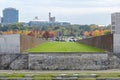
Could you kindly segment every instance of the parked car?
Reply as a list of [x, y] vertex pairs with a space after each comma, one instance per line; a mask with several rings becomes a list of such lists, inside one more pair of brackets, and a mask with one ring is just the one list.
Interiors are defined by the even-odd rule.
[[71, 37], [73, 38], [69, 38], [69, 42], [76, 42], [77, 40], [78, 39]]

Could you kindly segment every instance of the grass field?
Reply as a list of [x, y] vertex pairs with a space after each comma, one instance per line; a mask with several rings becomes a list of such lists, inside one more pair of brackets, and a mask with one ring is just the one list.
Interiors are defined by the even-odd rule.
[[[44, 71], [22, 71], [22, 72], [19, 72], [19, 71], [10, 71], [10, 72], [5, 71], [5, 72], [0, 72], [0, 80], [3, 80], [3, 79], [1, 79], [3, 77], [3, 78], [7, 78], [7, 79], [4, 79], [4, 80], [7, 80], [10, 79], [10, 80], [17, 80], [17, 79], [20, 79], [21, 80], [22, 78], [25, 78], [25, 77], [31, 77], [32, 78], [32, 80], [52, 80], [58, 77], [62, 77], [63, 78], [63, 77], [66, 77], [66, 78], [76, 77], [77, 78], [77, 80], [96, 80], [96, 79], [101, 79], [104, 80], [104, 78], [107, 78], [107, 79], [113, 79], [114, 78], [114, 79], [117, 79], [117, 80], [120, 79], [120, 72], [119, 71], [46, 71], [45, 73]], [[64, 74], [64, 75], [63, 74]], [[28, 79], [27, 80], [28, 80]]]
[[47, 42], [45, 43], [44, 43], [31, 49], [27, 50], [27, 52], [104, 52], [104, 50], [97, 48], [82, 44], [81, 44], [74, 42]]

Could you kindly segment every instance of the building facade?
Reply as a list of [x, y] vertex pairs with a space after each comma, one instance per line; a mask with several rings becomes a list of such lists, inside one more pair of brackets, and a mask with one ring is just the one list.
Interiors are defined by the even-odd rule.
[[116, 53], [120, 53], [120, 12], [116, 12], [116, 13], [111, 14], [111, 22], [112, 28], [111, 31], [112, 29], [113, 39], [113, 52]]
[[56, 21], [55, 17], [52, 17], [50, 11], [49, 13], [49, 21], [50, 23], [54, 23]]
[[120, 34], [120, 12], [116, 12], [116, 13], [111, 14], [111, 21], [112, 29], [111, 29], [113, 34]]
[[2, 23], [2, 17], [0, 15], [0, 23]]
[[14, 8], [5, 8], [3, 11], [3, 19], [2, 23], [14, 23], [18, 22], [19, 18], [19, 11]]

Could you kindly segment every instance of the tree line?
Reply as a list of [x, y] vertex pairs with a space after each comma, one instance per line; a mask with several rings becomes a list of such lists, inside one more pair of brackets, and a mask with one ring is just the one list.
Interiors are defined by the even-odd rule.
[[21, 34], [25, 35], [32, 36], [39, 38], [43, 37], [47, 39], [47, 38], [60, 37], [66, 36], [67, 37], [71, 36], [78, 37], [82, 37], [97, 36], [111, 34], [111, 25], [104, 26], [94, 25], [96, 24], [86, 25], [78, 25], [76, 24], [68, 26], [56, 26], [58, 25], [54, 26], [55, 25], [51, 26], [42, 26], [34, 27], [36, 26], [29, 27], [31, 26], [25, 26], [21, 23], [17, 23], [13, 24], [0, 24], [0, 34]]

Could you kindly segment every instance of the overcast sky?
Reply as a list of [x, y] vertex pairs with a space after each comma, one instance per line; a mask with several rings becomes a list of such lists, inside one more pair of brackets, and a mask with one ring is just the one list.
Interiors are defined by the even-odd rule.
[[120, 0], [0, 0], [0, 12], [1, 10], [0, 16], [2, 16], [2, 11], [4, 8], [11, 7], [15, 8], [19, 10], [19, 21], [22, 22], [27, 22], [33, 20], [35, 16], [38, 16], [41, 21], [48, 21], [48, 13], [51, 12], [53, 17], [54, 16], [55, 16], [57, 21], [62, 22], [62, 21], [71, 22], [73, 24], [91, 24], [106, 25], [111, 23], [111, 13], [118, 12], [120, 12]]

